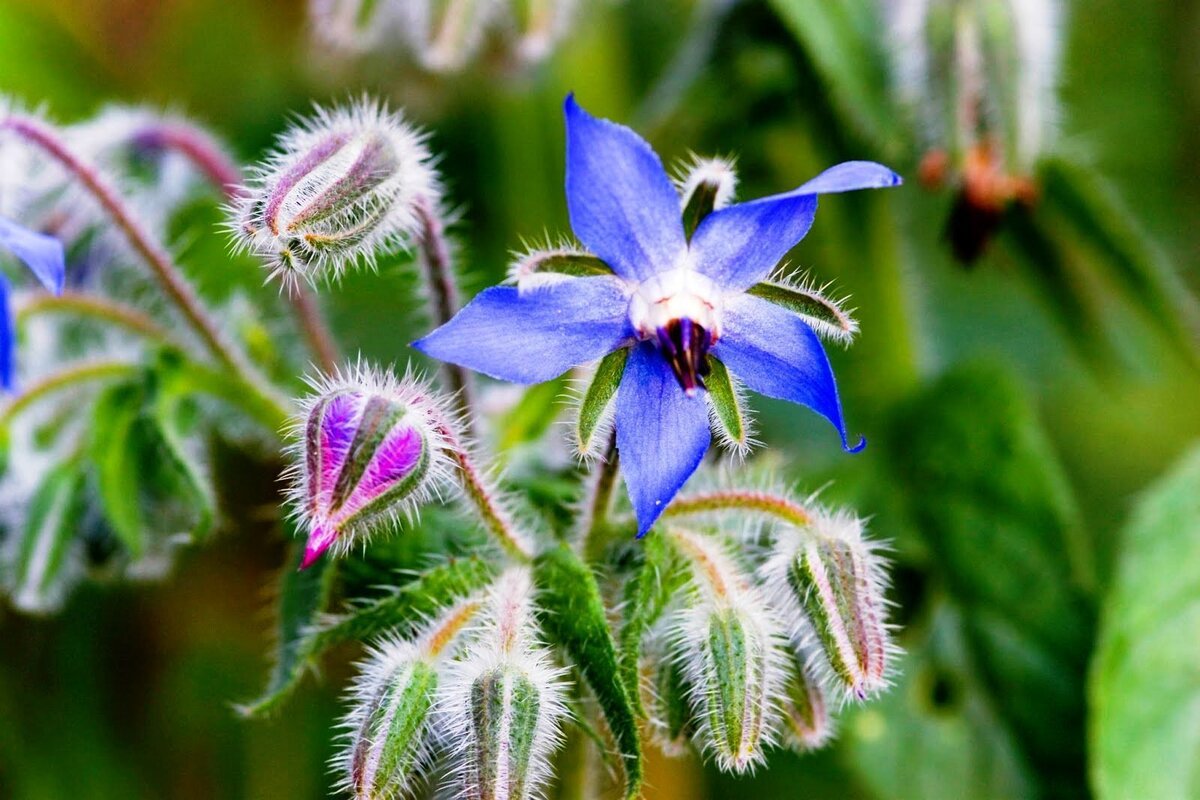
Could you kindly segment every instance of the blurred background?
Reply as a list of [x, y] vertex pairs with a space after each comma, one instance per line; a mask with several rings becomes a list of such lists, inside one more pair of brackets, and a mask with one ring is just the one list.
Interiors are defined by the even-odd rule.
[[[904, 42], [886, 23], [889, 2], [583, 1], [547, 58], [518, 67], [489, 41], [461, 70], [432, 73], [398, 50], [347, 58], [316, 42], [300, 0], [0, 0], [0, 91], [72, 123], [115, 101], [175, 109], [206, 125], [246, 163], [254, 162], [295, 113], [366, 92], [388, 98], [428, 131], [456, 206], [468, 294], [497, 281], [521, 242], [568, 230], [562, 187], [562, 98], [571, 90], [591, 112], [630, 124], [648, 138], [669, 164], [694, 153], [737, 157], [742, 199], [788, 190], [840, 159], [879, 159], [907, 176], [900, 190], [824, 198], [816, 226], [791, 261], [852, 297], [863, 332], [852, 349], [832, 353], [850, 422], [872, 445], [852, 459], [833, 447], [823, 423], [801, 409], [756, 398], [763, 440], [791, 483], [853, 505], [896, 550], [895, 614], [906, 655], [890, 695], [843, 715], [835, 745], [805, 758], [782, 752], [757, 777], [736, 779], [652, 752], [647, 795], [660, 797], [951, 798], [1125, 796], [1155, 757], [1127, 764], [1121, 754], [1154, 747], [1150, 731], [1172, 731], [1181, 754], [1196, 759], [1195, 719], [1107, 719], [1120, 659], [1097, 662], [1128, 586], [1124, 532], [1139, 498], [1200, 436], [1200, 372], [1192, 295], [1200, 283], [1200, 3], [1183, 0], [1077, 0], [1065, 8], [1060, 75], [1054, 141], [1006, 165], [1033, 188], [1030, 201], [1005, 196], [1002, 213], [971, 207], [962, 142], [943, 141], [893, 88], [888, 50]], [[55, 617], [33, 618], [0, 608], [0, 798], [297, 798], [326, 796], [338, 700], [356, 650], [337, 652], [276, 719], [239, 721], [231, 707], [260, 689], [268, 663], [270, 586], [284, 547], [264, 520], [275, 490], [249, 455], [230, 450], [219, 463], [226, 527], [209, 546], [184, 553], [165, 584], [82, 586]], [[323, 295], [347, 351], [402, 365], [425, 322], [412, 273], [400, 259], [375, 275], [357, 273]], [[177, 232], [186, 263], [205, 285], [218, 282], [226, 245], [211, 208]], [[1200, 563], [1180, 556], [1173, 598], [1196, 597]], [[1196, 661], [1167, 692], [1176, 707], [1197, 701]], [[1155, 622], [1197, 639], [1194, 615]], [[1179, 666], [1182, 655], [1168, 642], [1153, 665]], [[982, 251], [968, 263], [954, 250], [965, 238]]]

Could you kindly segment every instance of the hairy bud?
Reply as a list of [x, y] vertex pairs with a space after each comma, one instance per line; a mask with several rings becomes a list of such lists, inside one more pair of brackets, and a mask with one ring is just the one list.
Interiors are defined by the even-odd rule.
[[354, 541], [389, 523], [394, 523], [423, 500], [445, 467], [445, 459], [434, 418], [438, 413], [435, 398], [421, 383], [411, 379], [399, 381], [389, 375], [382, 377], [360, 368], [348, 378], [338, 376], [319, 384], [294, 426], [301, 445], [295, 449], [292, 471], [292, 501], [307, 527], [308, 541], [301, 569], [310, 566], [332, 545], [344, 553]]
[[887, 686], [890, 660], [894, 648], [889, 633], [884, 595], [886, 576], [883, 559], [876, 553], [877, 545], [864, 539], [862, 520], [851, 514], [843, 512], [834, 514], [820, 513], [809, 528], [784, 530], [778, 537], [773, 554], [764, 569], [778, 606], [789, 609], [797, 624], [792, 632], [798, 641], [818, 645], [833, 678], [855, 699], [863, 699]]
[[336, 277], [353, 264], [372, 263], [378, 253], [404, 244], [417, 226], [416, 205], [419, 200], [437, 195], [437, 179], [423, 135], [406, 124], [400, 115], [365, 100], [347, 109], [332, 110], [318, 109], [313, 116], [284, 134], [274, 154], [258, 169], [233, 213], [232, 231], [239, 246], [265, 259], [273, 276], [289, 282], [304, 278], [314, 282], [323, 273]]
[[774, 625], [769, 604], [720, 543], [701, 534], [673, 531], [676, 544], [692, 565], [695, 578], [695, 604], [685, 610], [676, 634], [675, 657], [681, 663], [698, 724], [697, 739], [702, 748], [713, 755], [722, 771], [747, 772], [765, 761], [765, 751], [774, 741], [779, 716], [778, 699], [782, 691], [784, 676], [781, 644], [785, 643]]
[[503, 5], [497, 0], [419, 0], [405, 4], [404, 10], [406, 14], [404, 29], [408, 34], [411, 48], [423, 68], [435, 72], [454, 72], [462, 69], [478, 52], [489, 29], [503, 12]]
[[834, 727], [823, 688], [813, 668], [806, 661], [796, 663], [791, 671], [785, 691], [783, 706], [783, 720], [784, 740], [793, 751], [802, 753], [821, 748], [831, 740], [834, 734]]
[[527, 569], [514, 568], [503, 574], [492, 591], [482, 640], [469, 656], [453, 668], [442, 703], [443, 729], [453, 750], [455, 790], [471, 800], [518, 800], [536, 795], [551, 773], [549, 757], [560, 743], [559, 725], [566, 714], [564, 703], [565, 688], [560, 671], [551, 666], [549, 654], [534, 638], [535, 625], [532, 615], [532, 586]]
[[387, 640], [374, 648], [352, 690], [352, 708], [342, 724], [348, 734], [349, 744], [343, 755], [344, 787], [357, 798], [379, 800], [403, 796], [411, 791], [413, 780], [431, 761], [431, 721], [439, 678], [439, 662], [453, 653], [468, 624], [480, 608], [480, 601], [467, 600], [451, 608], [412, 642], [396, 639]]

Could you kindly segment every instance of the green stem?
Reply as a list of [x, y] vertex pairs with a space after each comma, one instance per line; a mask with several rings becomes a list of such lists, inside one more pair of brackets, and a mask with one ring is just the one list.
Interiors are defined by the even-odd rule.
[[809, 526], [813, 520], [812, 512], [791, 499], [763, 491], [733, 489], [708, 492], [676, 498], [663, 513], [663, 518], [672, 518], [723, 511], [749, 511], [763, 514], [800, 527]]
[[600, 540], [609, 527], [609, 514], [619, 472], [619, 453], [616, 446], [615, 430], [610, 436], [609, 441], [596, 472], [590, 485], [583, 524], [582, 548], [585, 556], [590, 560], [599, 556], [598, 548]]
[[43, 398], [66, 389], [89, 382], [133, 376], [142, 368], [138, 365], [126, 362], [106, 361], [108, 362], [92, 362], [76, 365], [45, 377], [31, 384], [23, 391], [11, 400], [0, 412], [0, 429], [6, 428], [14, 418], [27, 408]]
[[59, 296], [39, 294], [23, 305], [17, 312], [17, 321], [19, 325], [34, 316], [59, 313], [92, 318], [111, 324], [148, 339], [169, 344], [172, 340], [170, 334], [147, 315], [136, 309], [102, 297], [72, 292], [65, 292]]

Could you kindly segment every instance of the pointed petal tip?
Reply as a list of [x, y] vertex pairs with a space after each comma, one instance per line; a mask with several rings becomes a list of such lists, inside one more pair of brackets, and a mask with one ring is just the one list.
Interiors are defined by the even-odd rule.
[[298, 571], [304, 571], [311, 567], [319, 560], [332, 544], [336, 538], [336, 533], [330, 534], [319, 525], [312, 529], [308, 538]]
[[849, 454], [856, 454], [864, 450], [867, 444], [867, 440], [861, 434], [858, 441], [854, 446], [851, 446], [847, 437], [843, 432], [842, 437], [844, 451]]

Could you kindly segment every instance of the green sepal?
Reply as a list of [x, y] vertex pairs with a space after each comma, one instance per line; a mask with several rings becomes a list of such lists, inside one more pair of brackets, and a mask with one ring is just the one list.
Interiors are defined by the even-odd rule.
[[608, 627], [605, 609], [595, 577], [589, 568], [566, 544], [547, 549], [535, 560], [534, 575], [539, 591], [543, 627], [551, 643], [565, 650], [595, 695], [622, 759], [626, 797], [633, 798], [640, 793], [643, 776], [642, 753], [633, 701], [622, 677], [615, 644]]
[[520, 277], [549, 274], [576, 277], [592, 277], [612, 275], [612, 270], [602, 259], [589, 254], [552, 250], [554, 251], [534, 252], [523, 257], [520, 263]]
[[601, 360], [580, 404], [576, 430], [576, 440], [578, 449], [581, 454], [594, 453], [599, 445], [596, 435], [608, 407], [616, 393], [623, 375], [629, 351], [627, 348], [620, 348], [610, 353]]
[[817, 332], [832, 336], [840, 340], [852, 337], [857, 331], [857, 324], [850, 315], [836, 303], [817, 291], [803, 287], [773, 282], [761, 282], [749, 288], [747, 293], [773, 303], [818, 323], [815, 327]]
[[719, 187], [709, 182], [701, 181], [695, 187], [685, 204], [682, 216], [686, 236], [689, 241], [701, 222], [714, 210]]
[[[357, 797], [390, 797], [400, 795], [418, 761], [426, 738], [438, 683], [438, 673], [433, 665], [418, 659], [404, 664], [388, 677], [364, 719], [362, 729], [357, 732], [350, 763], [351, 781]], [[368, 767], [373, 767], [372, 774], [367, 774]]]
[[724, 364], [714, 357], [709, 358], [710, 373], [705, 379], [705, 386], [728, 444], [738, 451], [745, 450], [749, 445], [750, 430], [748, 416], [733, 385], [732, 378]]

